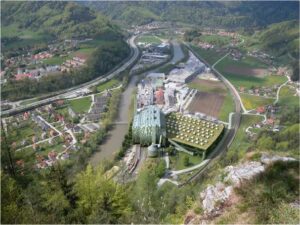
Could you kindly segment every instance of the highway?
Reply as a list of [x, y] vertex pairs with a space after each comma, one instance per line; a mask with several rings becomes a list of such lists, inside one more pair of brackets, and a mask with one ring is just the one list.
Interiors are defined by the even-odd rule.
[[87, 89], [98, 84], [105, 82], [113, 78], [119, 74], [121, 72], [125, 70], [129, 67], [135, 62], [139, 55], [139, 51], [138, 47], [134, 44], [135, 38], [138, 36], [133, 36], [128, 40], [127, 41], [130, 46], [131, 50], [131, 55], [130, 59], [125, 62], [124, 61], [118, 65], [115, 69], [105, 76], [103, 78], [103, 76], [96, 78], [95, 79], [85, 83], [62, 91], [58, 94], [54, 96], [41, 100], [30, 103], [26, 105], [17, 107], [12, 109], [1, 112], [1, 117], [14, 115], [15, 114], [28, 110], [32, 109], [36, 107], [44, 105], [50, 103], [59, 99], [63, 99], [68, 97], [69, 96], [76, 95], [76, 92], [79, 92]]

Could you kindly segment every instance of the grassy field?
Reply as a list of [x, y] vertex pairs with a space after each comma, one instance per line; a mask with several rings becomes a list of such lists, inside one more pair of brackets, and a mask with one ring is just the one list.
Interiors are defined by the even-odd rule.
[[[195, 165], [200, 163], [202, 161], [202, 157], [200, 156], [192, 156], [188, 154], [180, 152], [177, 152], [175, 156], [170, 156], [170, 167], [175, 170], [179, 170], [187, 168]], [[189, 158], [189, 165], [187, 166], [184, 165], [184, 158], [187, 157]]]
[[215, 93], [226, 94], [227, 92], [225, 87], [225, 85], [223, 89], [222, 87], [222, 86], [224, 84], [217, 81], [215, 82], [221, 85], [220, 87], [213, 85], [207, 85], [206, 82], [192, 82], [188, 83], [188, 87], [192, 89], [195, 89], [199, 91], [211, 93]]
[[269, 66], [258, 59], [254, 57], [248, 56], [243, 57], [241, 60], [237, 61], [236, 61], [232, 59], [228, 56], [227, 57], [223, 59], [219, 64], [218, 62], [218, 68], [222, 68], [228, 65], [234, 65], [238, 67], [242, 67], [253, 68], [263, 68], [267, 69], [268, 67]]
[[217, 52], [213, 49], [207, 50], [201, 48], [194, 45], [191, 45], [191, 47], [195, 52], [199, 54], [199, 56], [205, 60], [211, 65], [213, 64], [224, 55], [226, 54], [224, 53]]
[[240, 96], [244, 105], [247, 110], [256, 109], [257, 107], [266, 105], [271, 104], [276, 100], [272, 98], [266, 98], [258, 96], [251, 95], [242, 93], [241, 92]]
[[153, 44], [160, 44], [162, 41], [157, 37], [153, 35], [143, 35], [139, 37], [138, 36], [137, 42], [143, 42]]
[[101, 92], [107, 89], [112, 89], [110, 88], [117, 87], [119, 84], [120, 86], [120, 81], [116, 79], [112, 79], [108, 81], [97, 86], [97, 91]]
[[249, 89], [253, 87], [261, 87], [263, 86], [268, 87], [272, 87], [270, 86], [281, 84], [285, 82], [287, 78], [282, 76], [278, 76], [272, 75], [264, 77], [259, 78], [259, 77], [250, 76], [240, 75], [236, 75], [228, 73], [225, 73], [219, 70], [234, 86], [238, 88], [240, 87], [244, 87]]
[[242, 115], [240, 127], [239, 128], [236, 136], [228, 151], [225, 156], [224, 160], [227, 165], [230, 164], [237, 162], [239, 159], [243, 158], [248, 148], [253, 144], [251, 140], [248, 140], [247, 135], [245, 131], [247, 127], [252, 125], [263, 120], [263, 117], [261, 116], [246, 115]]
[[199, 37], [200, 41], [205, 42], [216, 45], [221, 46], [228, 45], [231, 41], [232, 38], [230, 37], [215, 35], [202, 35]]
[[228, 93], [225, 97], [222, 107], [219, 113], [219, 120], [227, 122], [229, 118], [229, 114], [234, 111], [234, 104], [233, 97]]
[[56, 56], [48, 59], [44, 59], [42, 62], [45, 64], [52, 65], [60, 65], [66, 61], [66, 60], [70, 58], [71, 57], [62, 57]]
[[294, 96], [295, 92], [295, 90], [287, 86], [283, 86], [280, 91], [279, 96], [279, 101], [278, 103], [283, 106], [292, 107], [300, 107], [299, 97], [298, 96]]
[[91, 103], [91, 97], [83, 97], [83, 98], [72, 100], [69, 101], [71, 108], [75, 111], [73, 112], [80, 113], [84, 113], [88, 111], [90, 107]]

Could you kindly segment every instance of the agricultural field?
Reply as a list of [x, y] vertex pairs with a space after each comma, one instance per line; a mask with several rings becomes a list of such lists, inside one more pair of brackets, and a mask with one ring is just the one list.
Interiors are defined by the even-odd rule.
[[167, 134], [168, 138], [176, 142], [197, 148], [203, 150], [207, 150], [216, 140], [222, 132], [224, 128], [224, 124], [217, 124], [203, 120], [195, 119], [183, 116], [180, 114], [176, 114], [172, 113], [174, 114], [169, 114], [166, 118]]
[[194, 79], [194, 80], [189, 83], [188, 84], [189, 88], [195, 89], [201, 92], [216, 93], [222, 94], [226, 94], [227, 92], [226, 88], [220, 81], [208, 80], [201, 79], [197, 78]]
[[189, 106], [188, 109], [191, 113], [199, 112], [204, 113], [207, 115], [213, 116], [213, 117], [217, 118], [224, 101], [224, 95], [219, 94], [217, 93], [197, 92], [195, 96]]
[[218, 119], [222, 121], [228, 121], [229, 117], [229, 115], [232, 111], [233, 113], [235, 109], [233, 98], [229, 92], [228, 91], [224, 99], [223, 104], [220, 110], [218, 115]]
[[208, 49], [208, 50], [200, 48], [195, 45], [191, 45], [191, 47], [200, 57], [206, 61], [211, 65], [213, 64], [223, 56], [227, 53], [225, 52], [218, 52], [214, 49]]
[[255, 77], [253, 76], [248, 76], [238, 75], [227, 73], [223, 73], [222, 71], [222, 73], [234, 86], [238, 88], [240, 87], [244, 87], [248, 89], [250, 89], [254, 87], [271, 87], [274, 85], [279, 85], [283, 83], [287, 80], [287, 78], [283, 76], [270, 75], [262, 78]]
[[[170, 158], [170, 165], [171, 169], [175, 170], [179, 170], [187, 168], [198, 164], [202, 162], [202, 157], [197, 155], [194, 155], [194, 156], [181, 152], [177, 151], [176, 154], [176, 155], [168, 157]], [[188, 165], [185, 165], [185, 158], [188, 158]]]
[[74, 111], [76, 113], [84, 113], [88, 111], [90, 107], [91, 103], [91, 97], [82, 97], [84, 98], [80, 98], [72, 100], [69, 101], [70, 105], [70, 106]]
[[245, 59], [238, 61], [231, 60], [231, 59], [227, 57], [216, 65], [216, 69], [226, 77], [234, 86], [239, 87], [251, 88], [254, 87], [260, 87], [264, 86], [267, 87], [284, 83], [288, 79], [283, 76], [272, 75], [272, 73], [267, 71], [267, 65], [252, 57], [245, 57]]
[[137, 38], [137, 42], [142, 42], [150, 44], [158, 44], [162, 43], [161, 39], [156, 36], [152, 35], [143, 35]]
[[267, 98], [259, 96], [252, 95], [241, 93], [240, 92], [240, 96], [245, 107], [248, 110], [256, 109], [258, 107], [272, 104], [275, 100], [276, 99], [271, 98]]
[[[219, 81], [207, 80], [196, 78], [188, 84], [189, 88], [195, 89], [203, 93], [203, 92], [207, 95], [209, 95], [205, 97], [202, 93], [202, 96], [198, 94], [198, 98], [195, 98], [191, 103], [189, 109], [194, 112], [198, 111], [199, 112], [205, 113], [211, 116], [213, 116], [223, 121], [227, 121], [228, 119], [229, 113], [234, 111], [234, 103], [232, 97], [224, 85]], [[217, 102], [219, 104], [213, 104]]]

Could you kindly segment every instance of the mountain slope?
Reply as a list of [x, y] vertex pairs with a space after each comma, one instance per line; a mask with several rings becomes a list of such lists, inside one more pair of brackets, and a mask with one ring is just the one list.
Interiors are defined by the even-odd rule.
[[[100, 11], [104, 14], [117, 21], [131, 25], [142, 24], [153, 20], [172, 21], [197, 24], [197, 25], [215, 27], [237, 28], [245, 26], [256, 27], [262, 27], [272, 23], [276, 23], [286, 20], [297, 19], [299, 12], [299, 2], [244, 2], [240, 1], [232, 2], [207, 2], [203, 1], [189, 2], [171, 2], [167, 1], [161, 2], [141, 2], [86, 2], [84, 3]], [[132, 13], [133, 11], [139, 15], [135, 20], [132, 20]]]
[[287, 21], [270, 25], [267, 29], [260, 32], [254, 36], [254, 37], [264, 50], [273, 51], [278, 56], [289, 53], [292, 57], [299, 58], [299, 20], [293, 20], [291, 21]]
[[48, 35], [61, 38], [80, 37], [94, 36], [98, 34], [109, 33], [112, 35], [116, 35], [118, 33], [116, 28], [112, 25], [106, 17], [93, 11], [89, 8], [72, 2], [2, 2], [1, 13], [2, 25], [1, 25], [3, 37], [11, 37], [19, 35], [28, 36], [33, 36], [41, 34]]

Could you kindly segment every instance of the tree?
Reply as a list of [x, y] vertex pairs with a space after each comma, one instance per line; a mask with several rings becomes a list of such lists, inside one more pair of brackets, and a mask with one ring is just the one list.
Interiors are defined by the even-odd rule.
[[184, 166], [187, 166], [185, 167], [189, 166], [190, 162], [189, 163], [189, 158], [186, 154], [183, 159]]
[[75, 183], [75, 191], [78, 197], [78, 207], [77, 211], [80, 211], [84, 215], [83, 222], [90, 223], [122, 223], [126, 222], [131, 212], [131, 209], [128, 203], [129, 201], [128, 197], [125, 192], [124, 188], [117, 184], [113, 181], [108, 179], [104, 176], [104, 172], [102, 168], [98, 168], [94, 171], [91, 165], [86, 166], [86, 170], [77, 175], [77, 179]]

